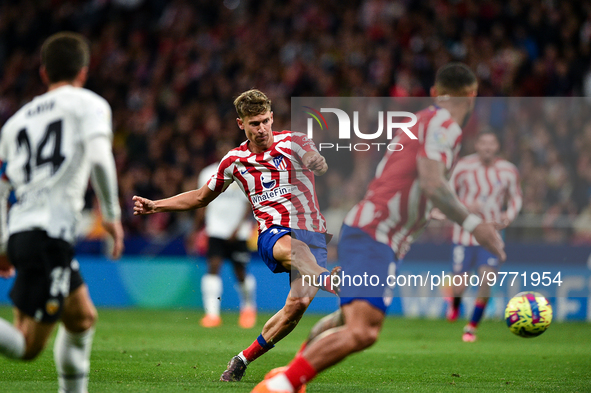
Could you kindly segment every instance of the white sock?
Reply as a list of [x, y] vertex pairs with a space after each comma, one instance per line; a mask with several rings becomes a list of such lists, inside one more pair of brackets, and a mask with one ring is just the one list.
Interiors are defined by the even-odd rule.
[[59, 393], [86, 393], [88, 384], [90, 365], [90, 355], [95, 328], [91, 328], [81, 333], [73, 333], [66, 330], [62, 323], [60, 324], [54, 345], [54, 359], [58, 373]]
[[207, 274], [202, 277], [201, 286], [203, 302], [204, 309], [206, 314], [210, 315], [219, 316], [220, 314], [220, 307], [222, 291], [222, 279], [217, 275]]
[[280, 373], [267, 381], [267, 386], [272, 389], [280, 391], [286, 391], [292, 393], [293, 393], [294, 389], [293, 387], [287, 378], [284, 373]]
[[250, 362], [247, 360], [243, 353], [243, 351], [242, 351], [237, 355], [244, 363], [244, 364], [248, 366]]
[[24, 335], [12, 325], [4, 319], [0, 318], [0, 353], [5, 356], [12, 359], [21, 359], [25, 353], [26, 347], [26, 343]]
[[245, 281], [242, 283], [237, 283], [236, 288], [239, 295], [240, 301], [240, 309], [251, 308], [256, 309], [256, 280], [254, 276], [250, 274], [245, 276]]

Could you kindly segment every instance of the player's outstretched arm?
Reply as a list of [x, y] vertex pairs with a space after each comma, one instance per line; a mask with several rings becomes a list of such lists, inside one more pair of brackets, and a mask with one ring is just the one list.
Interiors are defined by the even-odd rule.
[[443, 163], [423, 157], [418, 157], [417, 164], [420, 188], [432, 202], [434, 206], [440, 210], [449, 219], [457, 223], [474, 235], [479, 244], [491, 251], [503, 261], [506, 259], [504, 248], [504, 244], [498, 233], [494, 223], [486, 223], [478, 216], [474, 214], [470, 214], [464, 205], [460, 202], [447, 181], [444, 174], [445, 168]]
[[303, 164], [309, 169], [317, 176], [321, 176], [327, 172], [328, 168], [328, 164], [327, 166], [326, 160], [321, 154], [315, 151], [306, 152], [302, 158]]
[[202, 208], [206, 206], [220, 194], [220, 192], [213, 191], [207, 185], [205, 185], [199, 189], [182, 193], [169, 198], [154, 201], [140, 196], [133, 196], [134, 206], [134, 215], [144, 215], [162, 212], [184, 211]]

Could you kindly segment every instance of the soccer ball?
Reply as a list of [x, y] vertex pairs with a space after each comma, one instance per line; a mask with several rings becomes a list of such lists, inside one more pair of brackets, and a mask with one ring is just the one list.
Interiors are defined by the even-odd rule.
[[507, 305], [505, 312], [505, 320], [511, 332], [519, 336], [529, 338], [541, 335], [548, 327], [552, 321], [553, 311], [547, 299], [539, 293], [535, 292], [521, 292], [511, 299]]

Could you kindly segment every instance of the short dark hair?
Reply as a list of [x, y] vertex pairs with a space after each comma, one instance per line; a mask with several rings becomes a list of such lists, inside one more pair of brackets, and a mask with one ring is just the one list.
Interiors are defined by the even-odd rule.
[[41, 48], [41, 63], [45, 68], [50, 82], [54, 83], [64, 81], [73, 81], [83, 67], [88, 66], [90, 57], [90, 49], [87, 41], [82, 35], [71, 32], [61, 32], [53, 35], [46, 39]]
[[476, 135], [476, 140], [480, 139], [483, 136], [487, 135], [491, 135], [495, 137], [500, 147], [502, 146], [502, 142], [501, 137], [494, 129], [490, 128], [484, 128], [479, 131]]
[[436, 74], [435, 80], [435, 84], [440, 93], [448, 94], [461, 93], [467, 88], [477, 83], [477, 78], [470, 68], [465, 64], [458, 62], [451, 62], [439, 68]]
[[256, 89], [251, 89], [239, 95], [234, 101], [235, 108], [238, 115], [241, 119], [248, 117], [264, 114], [269, 111], [271, 111], [271, 100], [262, 92]]

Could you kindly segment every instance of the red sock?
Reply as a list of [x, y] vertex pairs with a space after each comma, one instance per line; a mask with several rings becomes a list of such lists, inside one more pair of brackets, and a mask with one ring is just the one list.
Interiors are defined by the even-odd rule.
[[301, 346], [297, 353], [296, 354], [296, 358], [299, 355], [301, 355], [307, 346], [308, 342], [309, 341], [304, 341]]
[[469, 324], [471, 327], [476, 328], [478, 325], [484, 314], [484, 309], [486, 308], [487, 302], [488, 301], [483, 301], [479, 299], [475, 300], [475, 305], [473, 315]]
[[303, 385], [314, 378], [317, 373], [316, 371], [305, 358], [298, 354], [289, 367], [285, 372], [285, 375], [290, 382], [296, 392], [302, 385]]
[[261, 334], [249, 347], [242, 351], [243, 354], [249, 363], [253, 361], [265, 353], [269, 350], [275, 346], [273, 344], [269, 345], [264, 339]]

